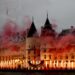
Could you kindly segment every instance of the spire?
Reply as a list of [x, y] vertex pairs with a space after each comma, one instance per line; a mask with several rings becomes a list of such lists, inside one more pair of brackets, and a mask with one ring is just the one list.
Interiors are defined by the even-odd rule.
[[44, 28], [51, 29], [52, 31], [52, 26], [49, 21], [48, 16], [48, 12], [47, 14], [47, 18], [45, 23]]
[[48, 11], [47, 13], [47, 19], [48, 17]]
[[35, 35], [37, 31], [35, 26], [33, 16], [32, 18], [32, 23], [28, 33], [27, 37], [33, 37], [33, 35]]

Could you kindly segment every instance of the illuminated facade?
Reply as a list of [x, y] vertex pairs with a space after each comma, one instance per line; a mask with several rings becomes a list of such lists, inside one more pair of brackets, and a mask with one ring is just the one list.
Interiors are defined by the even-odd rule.
[[[8, 43], [7, 47], [8, 45], [9, 47], [7, 48], [2, 48], [4, 47], [0, 46], [0, 68], [2, 69], [6, 68], [11, 69], [15, 69], [19, 68], [24, 69], [22, 68], [31, 69], [49, 69], [47, 70], [52, 69], [75, 69], [75, 30], [72, 26], [71, 29], [65, 30], [63, 30], [60, 34], [56, 34], [56, 31], [52, 28], [52, 24], [50, 24], [48, 17], [48, 15], [45, 23], [43, 27], [41, 27], [41, 32], [40, 36], [39, 36], [36, 28], [34, 23], [33, 21], [29, 30], [28, 30], [26, 34], [25, 39], [21, 41], [22, 37], [21, 36], [21, 40], [19, 36], [17, 33], [18, 39], [20, 39], [20, 41], [17, 42], [19, 43], [13, 42], [14, 43], [10, 42], [10, 43], [10, 47]], [[16, 49], [16, 51], [12, 51], [14, 50]]]

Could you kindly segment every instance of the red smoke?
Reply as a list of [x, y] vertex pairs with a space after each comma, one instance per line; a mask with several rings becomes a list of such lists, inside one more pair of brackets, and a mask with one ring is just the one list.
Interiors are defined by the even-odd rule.
[[[4, 48], [11, 48], [11, 50], [16, 51], [20, 50], [23, 47], [24, 49], [25, 43], [22, 43], [23, 42], [25, 41], [25, 37], [26, 37], [26, 29], [28, 29], [30, 27], [31, 24], [31, 20], [28, 17], [25, 17], [25, 21], [27, 19], [27, 21], [25, 23], [23, 27], [20, 31], [18, 31], [18, 25], [12, 21], [8, 21], [7, 23], [5, 23], [5, 25], [4, 25], [4, 30], [2, 34], [0, 34], [1, 36], [0, 40], [2, 41], [0, 42], [1, 46], [0, 46], [0, 49], [1, 47], [4, 47]], [[58, 39], [59, 37], [54, 39], [54, 40], [53, 37], [47, 37], [45, 36], [46, 38], [43, 37], [43, 38], [41, 39], [43, 43], [44, 42], [44, 43], [47, 42], [48, 44], [51, 44], [52, 47], [54, 46], [54, 49], [55, 47], [60, 49], [60, 48], [64, 48], [64, 47], [67, 48], [67, 46], [69, 45], [70, 42], [75, 41], [75, 36], [70, 33], [70, 34], [64, 36], [61, 36], [61, 38], [60, 39]], [[15, 45], [15, 43], [11, 39], [12, 37], [15, 37], [16, 40], [17, 38], [21, 40], [24, 40], [20, 42], [18, 41], [16, 43], [18, 43], [18, 45]], [[37, 53], [39, 54], [39, 50], [37, 50]], [[54, 23], [55, 28], [57, 25]], [[20, 36], [16, 38], [15, 36]], [[27, 27], [26, 26], [27, 26]], [[18, 34], [17, 33], [18, 33]], [[14, 39], [13, 39], [14, 40]], [[58, 40], [57, 40], [58, 39]], [[44, 41], [43, 41], [44, 40]], [[22, 43], [22, 44], [21, 43]], [[69, 47], [68, 47], [69, 48]]]
[[69, 35], [61, 36], [61, 37], [57, 42], [59, 43], [55, 45], [58, 45], [56, 46], [62, 48], [67, 46], [67, 45], [71, 43], [69, 42], [75, 41], [75, 36], [71, 35], [73, 34], [67, 34]]
[[11, 36], [15, 31], [16, 33], [17, 27], [16, 23], [12, 22], [14, 21], [8, 21], [4, 26], [4, 35], [7, 36]]

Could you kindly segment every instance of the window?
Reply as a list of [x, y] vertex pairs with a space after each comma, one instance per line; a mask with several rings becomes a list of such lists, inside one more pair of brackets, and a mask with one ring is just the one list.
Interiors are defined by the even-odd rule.
[[44, 49], [44, 52], [46, 52], [46, 49]]
[[29, 50], [31, 48], [30, 44], [29, 46]]
[[61, 60], [58, 62], [61, 63]]
[[51, 55], [49, 55], [49, 59], [51, 59]]
[[68, 63], [67, 59], [66, 62], [67, 63]]
[[34, 56], [34, 59], [36, 59], [36, 56]]
[[40, 56], [40, 54], [37, 55]]
[[36, 49], [35, 45], [34, 44], [33, 49]]
[[36, 51], [34, 49], [34, 54], [36, 54]]
[[57, 63], [57, 60], [55, 60], [55, 63]]
[[30, 51], [28, 49], [28, 54], [30, 54]]
[[58, 57], [54, 57], [55, 61], [57, 58]]
[[30, 60], [30, 56], [28, 56], [29, 61]]
[[74, 59], [74, 55], [73, 56], [72, 54], [71, 59]]
[[68, 58], [67, 54], [65, 58], [68, 59]]
[[44, 55], [45, 60], [46, 59], [46, 55]]

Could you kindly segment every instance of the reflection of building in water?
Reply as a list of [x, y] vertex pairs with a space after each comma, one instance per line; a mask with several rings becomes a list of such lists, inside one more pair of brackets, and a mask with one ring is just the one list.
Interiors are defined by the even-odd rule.
[[0, 46], [0, 68], [11, 68], [9, 69], [14, 68], [12, 69], [21, 68], [36, 69], [49, 69], [56, 68], [54, 69], [60, 68], [75, 69], [75, 30], [72, 26], [71, 29], [64, 30], [63, 29], [61, 33], [57, 35], [55, 31], [52, 27], [52, 24], [49, 22], [48, 15], [45, 23], [43, 27], [41, 27], [41, 33], [39, 37], [37, 30], [35, 26], [34, 22], [33, 20], [30, 28], [27, 32], [26, 39], [22, 41], [21, 40], [17, 42], [14, 42], [14, 46], [13, 48], [11, 41], [10, 44], [9, 44], [5, 46], [9, 46], [9, 50], [8, 48], [2, 48], [2, 46]]

